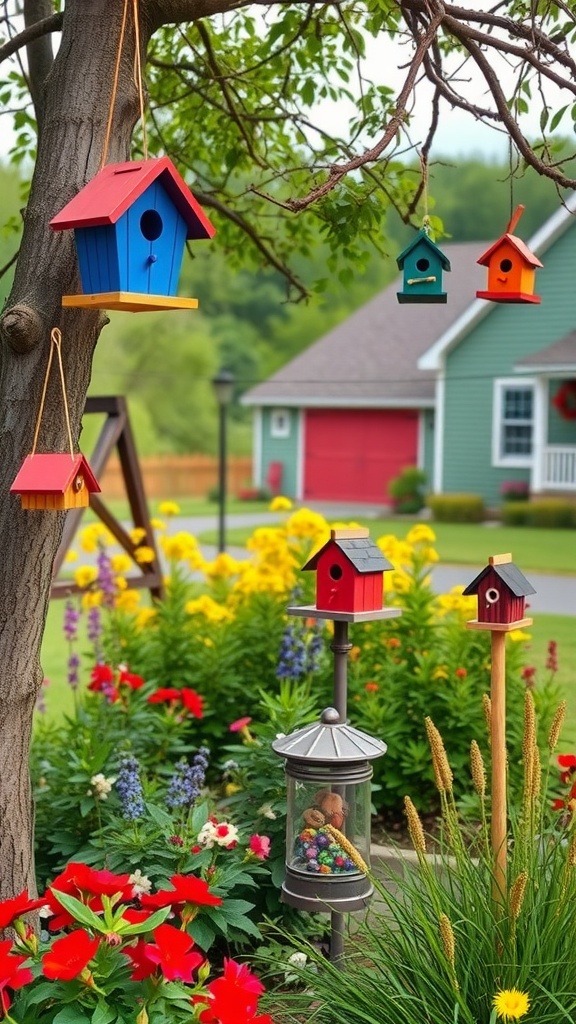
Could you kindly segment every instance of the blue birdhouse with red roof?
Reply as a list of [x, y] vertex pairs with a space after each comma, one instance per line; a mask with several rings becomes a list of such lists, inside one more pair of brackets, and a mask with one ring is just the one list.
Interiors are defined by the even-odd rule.
[[132, 311], [198, 308], [198, 299], [177, 297], [179, 276], [186, 241], [213, 238], [215, 229], [168, 157], [107, 165], [49, 222], [54, 231], [72, 229], [74, 234], [83, 294], [63, 296], [62, 306], [128, 310]]
[[398, 268], [403, 272], [403, 284], [402, 291], [397, 293], [399, 303], [447, 303], [447, 295], [443, 288], [443, 272], [452, 269], [449, 260], [431, 239], [426, 228], [422, 228], [411, 243], [397, 257]]
[[512, 233], [524, 210], [524, 206], [520, 203], [509, 222], [506, 233], [491, 246], [477, 261], [480, 265], [488, 267], [488, 280], [487, 289], [475, 292], [477, 297], [503, 303], [525, 303], [540, 304], [541, 297], [534, 294], [536, 268], [544, 266], [521, 239]]
[[377, 545], [370, 540], [368, 530], [364, 528], [331, 529], [330, 540], [301, 567], [305, 570], [316, 570], [316, 607], [319, 611], [356, 613], [382, 609], [384, 601], [383, 594], [383, 572], [393, 569], [393, 565], [386, 559]]

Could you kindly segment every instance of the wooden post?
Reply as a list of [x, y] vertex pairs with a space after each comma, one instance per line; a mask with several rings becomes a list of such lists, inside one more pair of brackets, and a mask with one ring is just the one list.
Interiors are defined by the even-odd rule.
[[491, 835], [494, 869], [492, 892], [494, 903], [504, 905], [506, 901], [507, 885], [507, 773], [506, 739], [505, 632], [493, 630], [491, 634], [491, 745], [492, 767], [492, 802]]

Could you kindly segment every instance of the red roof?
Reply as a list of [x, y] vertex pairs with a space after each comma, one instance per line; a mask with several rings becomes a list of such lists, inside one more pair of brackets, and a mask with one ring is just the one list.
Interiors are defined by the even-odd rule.
[[542, 267], [543, 265], [540, 261], [531, 251], [525, 243], [518, 237], [509, 233], [505, 233], [480, 257], [476, 260], [478, 264], [485, 266], [489, 264], [492, 254], [506, 241], [510, 243], [518, 252], [523, 259], [530, 265], [536, 267]]
[[88, 492], [100, 492], [100, 487], [85, 457], [80, 452], [73, 457], [69, 453], [29, 454], [25, 459], [9, 491], [20, 494], [32, 492], [51, 493], [65, 493], [80, 470], [83, 474]]
[[135, 200], [158, 178], [188, 226], [187, 239], [212, 238], [216, 230], [203, 211], [170, 159], [165, 157], [136, 162], [128, 162], [106, 165], [49, 223], [54, 230], [115, 224]]

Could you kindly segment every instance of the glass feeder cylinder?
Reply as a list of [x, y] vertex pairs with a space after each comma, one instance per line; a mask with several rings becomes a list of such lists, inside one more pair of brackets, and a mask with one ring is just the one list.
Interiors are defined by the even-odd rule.
[[339, 713], [332, 707], [322, 713], [321, 721], [275, 741], [272, 746], [277, 755], [284, 757], [287, 780], [286, 874], [282, 889], [282, 901], [301, 909], [316, 911], [345, 911], [363, 909], [374, 890], [367, 873], [370, 867], [371, 809], [371, 787], [372, 767], [369, 761], [385, 753], [386, 744], [340, 722]]

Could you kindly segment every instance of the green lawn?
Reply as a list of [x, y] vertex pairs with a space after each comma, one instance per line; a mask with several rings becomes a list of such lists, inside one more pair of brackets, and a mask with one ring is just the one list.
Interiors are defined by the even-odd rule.
[[[218, 503], [202, 498], [183, 497], [174, 500], [179, 507], [181, 516], [218, 516]], [[231, 497], [226, 501], [226, 509], [229, 514], [235, 513], [268, 512], [269, 500], [244, 501]], [[128, 520], [130, 516], [129, 504], [127, 500], [114, 499], [105, 501], [106, 505], [115, 516], [121, 520]], [[148, 501], [151, 517], [159, 515], [158, 506], [162, 503], [162, 499]], [[89, 507], [83, 515], [82, 522], [93, 521], [97, 518]]]
[[[572, 530], [509, 527], [497, 525], [430, 523], [437, 538], [436, 547], [443, 564], [467, 564], [473, 566], [483, 566], [490, 554], [511, 552], [515, 561], [523, 571], [535, 571], [576, 575], [576, 532]], [[359, 519], [357, 523], [369, 527], [372, 538], [376, 539], [384, 534], [391, 533], [403, 538], [413, 525], [413, 521], [394, 519]], [[226, 533], [228, 545], [243, 547], [254, 528], [231, 528]], [[205, 544], [217, 544], [217, 531], [206, 531], [199, 534], [199, 540]]]

